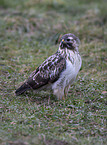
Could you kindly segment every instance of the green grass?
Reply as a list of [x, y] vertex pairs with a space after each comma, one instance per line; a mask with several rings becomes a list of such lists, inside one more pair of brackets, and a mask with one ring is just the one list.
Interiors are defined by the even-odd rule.
[[[103, 145], [107, 143], [106, 134], [106, 121], [107, 117], [106, 114], [107, 108], [106, 106], [107, 102], [106, 97], [107, 93], [106, 86], [107, 41], [107, 7], [106, 9], [107, 1], [95, 0], [77, 0], [73, 1], [69, 0], [43, 0], [39, 1], [33, 0], [10, 0], [12, 1], [2, 0], [0, 2], [0, 105], [1, 112], [0, 135], [0, 144], [25, 144], [23, 145], [32, 144], [55, 145], [59, 144], [64, 145]], [[31, 92], [25, 94], [21, 96], [16, 97], [14, 92], [29, 75], [39, 65], [49, 56], [56, 52], [58, 48], [59, 38], [62, 35], [69, 32], [73, 33], [80, 38], [81, 42], [80, 48], [79, 50], [82, 57], [82, 67], [79, 73], [76, 81], [71, 88], [65, 101], [61, 100], [59, 101], [47, 93], [35, 94]]]

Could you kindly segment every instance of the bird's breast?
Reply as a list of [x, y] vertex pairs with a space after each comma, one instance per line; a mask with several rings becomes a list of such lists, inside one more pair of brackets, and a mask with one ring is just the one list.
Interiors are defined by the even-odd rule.
[[66, 58], [67, 62], [67, 67], [72, 69], [73, 71], [74, 73], [75, 71], [76, 76], [81, 67], [82, 62], [81, 57], [79, 54], [80, 53], [75, 52], [75, 53], [72, 51], [68, 51], [67, 54], [67, 60]]
[[72, 84], [74, 80], [75, 80], [79, 70], [80, 70], [81, 64], [81, 58], [79, 54], [76, 54], [72, 55], [71, 56], [69, 55], [68, 59], [66, 61], [66, 69], [62, 72], [61, 76], [61, 80], [62, 78], [64, 85], [65, 83], [65, 87], [67, 84]]
[[70, 53], [66, 59], [66, 69], [65, 70], [61, 72], [59, 79], [54, 83], [52, 87], [53, 89], [59, 87], [63, 87], [64, 89], [67, 85], [71, 85], [74, 81], [75, 80], [79, 70], [81, 66], [81, 58], [79, 54], [74, 54], [72, 53], [71, 55]]

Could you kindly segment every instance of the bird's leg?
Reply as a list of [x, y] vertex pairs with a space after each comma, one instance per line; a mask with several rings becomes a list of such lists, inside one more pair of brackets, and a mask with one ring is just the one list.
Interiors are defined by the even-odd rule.
[[66, 98], [70, 87], [70, 85], [69, 85], [65, 87], [64, 91], [64, 95]]
[[54, 92], [54, 96], [55, 94], [58, 100], [65, 99], [64, 96], [64, 89], [62, 88], [56, 88], [58, 89], [54, 89], [53, 94]]
[[65, 100], [65, 96], [63, 96], [62, 99]]

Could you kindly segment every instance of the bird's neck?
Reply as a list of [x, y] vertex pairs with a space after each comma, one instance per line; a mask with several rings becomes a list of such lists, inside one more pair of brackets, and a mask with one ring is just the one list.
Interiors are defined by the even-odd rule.
[[78, 48], [74, 49], [76, 50], [71, 50], [66, 48], [62, 49], [59, 47], [58, 52], [61, 53], [62, 56], [66, 58], [70, 57], [68, 56], [73, 56], [75, 54], [79, 54]]
[[[73, 59], [74, 61], [76, 56], [77, 58], [79, 53], [79, 52], [75, 50], [71, 50], [66, 48], [62, 49], [61, 50], [59, 46], [58, 53], [59, 53], [67, 60], [71, 62], [72, 63], [74, 63]], [[78, 49], [77, 48], [77, 50], [78, 50]]]

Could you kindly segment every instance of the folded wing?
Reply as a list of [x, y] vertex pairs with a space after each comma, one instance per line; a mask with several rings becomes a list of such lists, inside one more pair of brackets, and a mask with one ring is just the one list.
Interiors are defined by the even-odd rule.
[[66, 61], [62, 56], [61, 54], [57, 52], [56, 54], [55, 52], [55, 54], [51, 56], [47, 59], [34, 71], [33, 71], [27, 80], [21, 87], [17, 89], [15, 93], [17, 94], [15, 95], [19, 95], [23, 93], [27, 90], [30, 89], [34, 89], [34, 90], [46, 85], [49, 84], [53, 83], [59, 79], [57, 78], [59, 78], [62, 71], [65, 70], [66, 66]]

